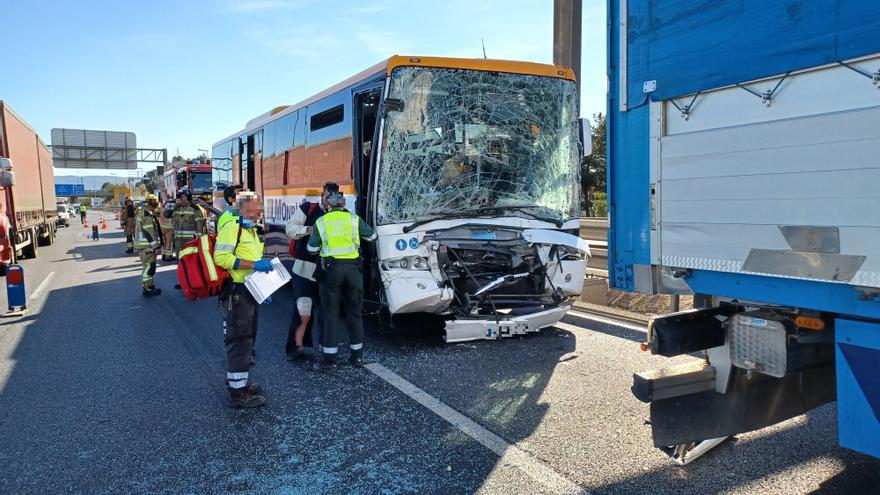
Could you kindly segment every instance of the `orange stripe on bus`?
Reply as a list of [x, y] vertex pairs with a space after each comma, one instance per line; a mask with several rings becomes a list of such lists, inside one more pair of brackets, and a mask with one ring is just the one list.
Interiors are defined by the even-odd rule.
[[500, 72], [561, 78], [575, 81], [574, 70], [567, 67], [536, 63], [501, 60], [434, 57], [402, 56], [396, 54], [387, 61], [387, 75], [391, 74], [395, 68], [403, 66], [419, 66], [441, 68], [452, 68]]
[[[269, 196], [293, 196], [297, 195], [316, 196], [320, 195], [323, 188], [323, 184], [316, 186], [312, 186], [272, 189], [268, 189], [264, 191], [264, 195]], [[339, 184], [340, 191], [344, 194], [355, 194], [355, 188], [353, 184]]]

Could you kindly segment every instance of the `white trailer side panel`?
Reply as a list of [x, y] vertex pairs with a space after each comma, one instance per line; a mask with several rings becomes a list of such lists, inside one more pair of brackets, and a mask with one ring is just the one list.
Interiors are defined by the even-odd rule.
[[[653, 103], [652, 135], [660, 137], [653, 144], [657, 186], [656, 216], [660, 242], [653, 245], [652, 257], [665, 266], [756, 274], [844, 283], [880, 288], [880, 88], [853, 67], [868, 75], [880, 69], [880, 56], [851, 62], [852, 68], [836, 65], [789, 75], [777, 88], [768, 106], [759, 97], [737, 86], [699, 94], [686, 120], [671, 102]], [[775, 87], [781, 78], [745, 84], [760, 94]], [[692, 97], [676, 99], [679, 107], [690, 102]]]

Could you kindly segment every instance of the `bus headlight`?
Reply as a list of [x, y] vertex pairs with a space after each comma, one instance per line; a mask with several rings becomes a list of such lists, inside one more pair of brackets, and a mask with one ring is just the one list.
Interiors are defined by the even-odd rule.
[[408, 256], [410, 257], [396, 258], [382, 261], [382, 265], [385, 270], [401, 269], [408, 270], [418, 270], [425, 271], [430, 269], [426, 258], [421, 256]]

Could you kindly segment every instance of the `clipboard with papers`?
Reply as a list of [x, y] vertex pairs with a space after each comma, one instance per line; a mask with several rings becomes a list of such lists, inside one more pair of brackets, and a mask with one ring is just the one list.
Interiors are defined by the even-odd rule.
[[254, 272], [245, 278], [245, 285], [258, 304], [262, 303], [270, 296], [280, 288], [291, 280], [291, 275], [277, 257], [270, 260], [274, 270], [270, 272]]

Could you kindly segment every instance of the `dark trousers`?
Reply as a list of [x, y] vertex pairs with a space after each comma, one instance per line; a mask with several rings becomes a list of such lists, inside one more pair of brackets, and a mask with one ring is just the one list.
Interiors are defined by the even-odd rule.
[[324, 276], [319, 285], [321, 304], [322, 326], [322, 339], [323, 351], [325, 355], [334, 355], [338, 353], [338, 344], [342, 334], [341, 322], [343, 319], [348, 332], [350, 347], [352, 351], [361, 351], [363, 347], [363, 324], [361, 316], [361, 311], [363, 295], [363, 279], [359, 262], [344, 263], [336, 260]]
[[227, 383], [231, 389], [239, 389], [247, 386], [258, 320], [258, 305], [251, 294], [243, 284], [233, 284], [221, 301], [221, 306], [224, 318], [224, 340], [226, 355]]

